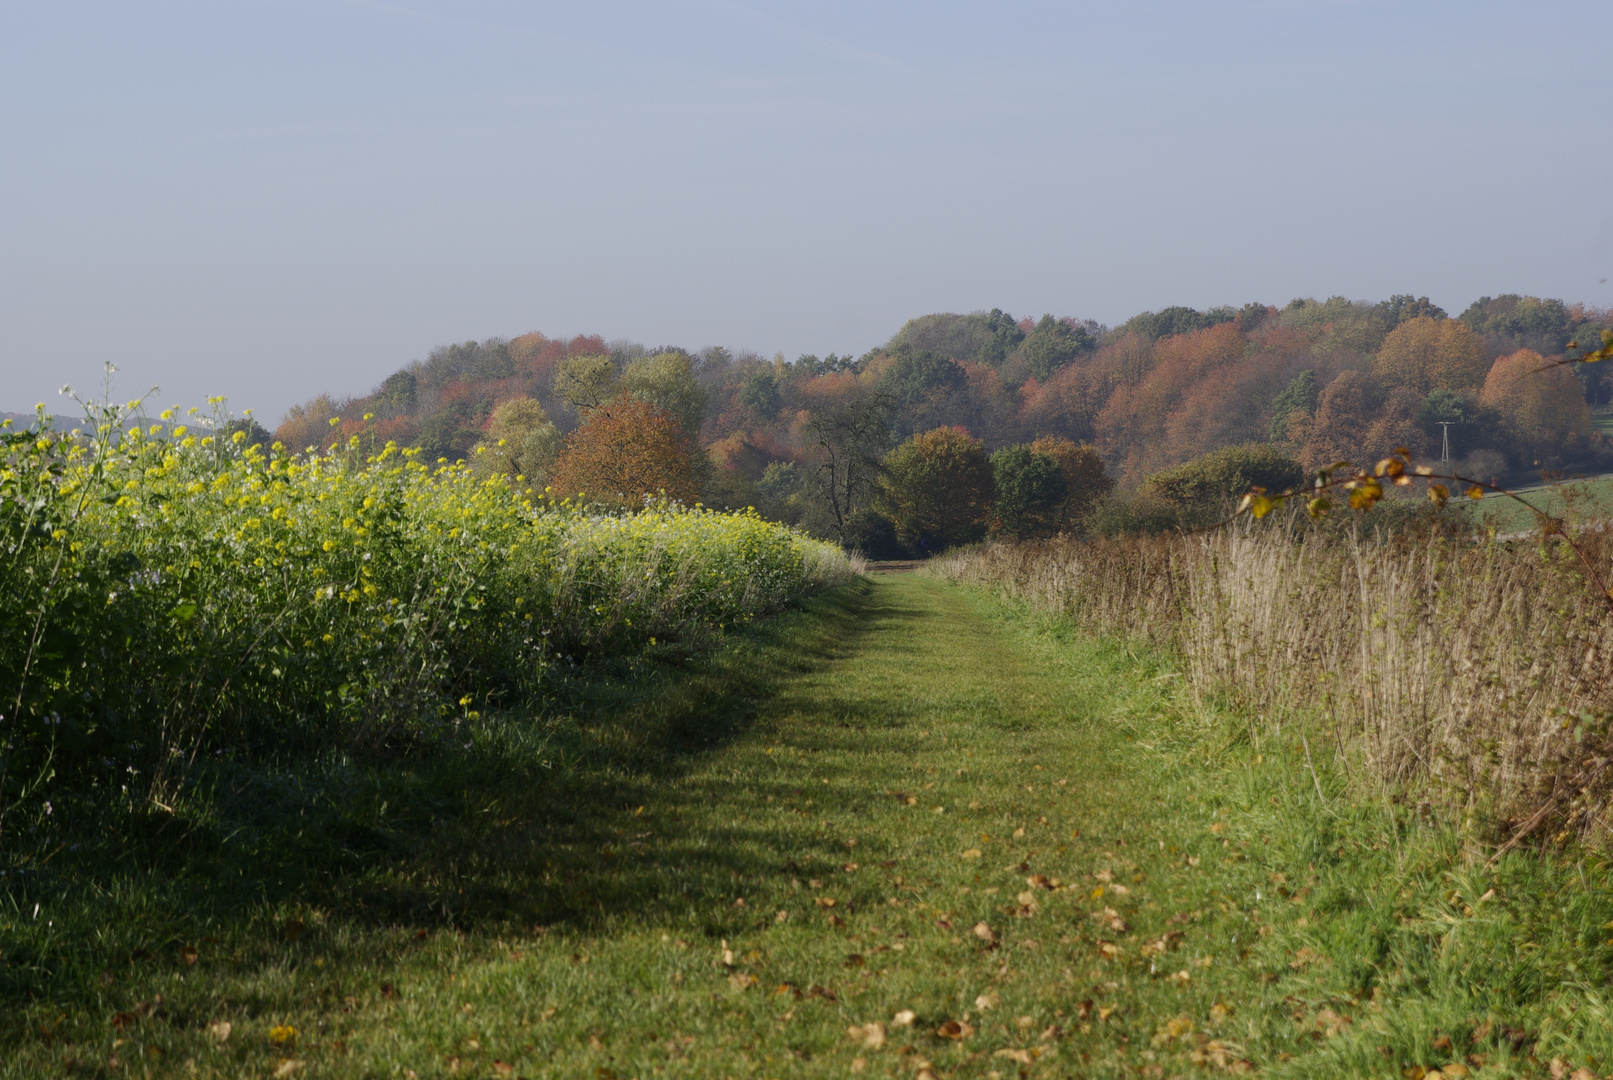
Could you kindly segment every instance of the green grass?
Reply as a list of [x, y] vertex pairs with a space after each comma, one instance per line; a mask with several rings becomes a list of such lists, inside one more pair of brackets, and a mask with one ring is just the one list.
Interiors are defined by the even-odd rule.
[[1613, 1064], [1613, 1019], [1603, 1001], [1613, 906], [1602, 865], [1516, 853], [1491, 874], [1462, 857], [1461, 837], [1422, 820], [1415, 805], [1347, 801], [1319, 731], [1254, 742], [1242, 719], [1184, 701], [1169, 666], [1116, 643], [1095, 642], [923, 575], [860, 580], [685, 663], [620, 669], [617, 681], [576, 688], [545, 718], [506, 717], [465, 730], [459, 743], [408, 763], [339, 760], [284, 776], [219, 776], [212, 815], [183, 821], [159, 817], [56, 855], [0, 908], [0, 1077], [115, 1075], [362, 1077], [841, 1077], [1173, 1076], [1253, 1067], [1268, 1076], [1389, 1076], [1477, 1053], [1485, 1076], [1543, 1076], [1552, 1057]]
[[[1537, 507], [1554, 516], [1565, 518], [1575, 525], [1605, 520], [1613, 516], [1613, 475], [1561, 484], [1515, 489]], [[1461, 506], [1479, 522], [1495, 527], [1501, 533], [1535, 529], [1535, 516], [1525, 507], [1503, 495], [1491, 494], [1472, 504], [1463, 499]]]

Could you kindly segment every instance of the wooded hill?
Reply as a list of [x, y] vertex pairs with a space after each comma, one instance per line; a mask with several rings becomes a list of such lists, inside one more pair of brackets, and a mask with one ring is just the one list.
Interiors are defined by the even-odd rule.
[[1548, 469], [1584, 472], [1608, 469], [1608, 447], [1591, 422], [1591, 408], [1613, 401], [1613, 382], [1598, 365], [1548, 365], [1547, 360], [1594, 349], [1613, 312], [1517, 294], [1480, 298], [1454, 319], [1424, 297], [1398, 295], [1381, 302], [1297, 299], [1280, 308], [1257, 304], [1201, 311], [1181, 306], [1143, 313], [1114, 328], [1071, 317], [1015, 318], [1002, 311], [925, 315], [907, 322], [887, 343], [859, 357], [802, 355], [793, 362], [713, 347], [698, 351], [584, 337], [561, 342], [538, 333], [446, 346], [399, 370], [362, 399], [338, 400], [322, 395], [290, 410], [275, 436], [292, 449], [351, 440], [419, 446], [428, 458], [470, 458], [561, 494], [616, 495], [628, 503], [653, 490], [724, 506], [751, 505], [824, 533], [838, 533], [857, 509], [878, 503], [885, 454], [910, 437], [942, 427], [962, 429], [983, 453], [1045, 439], [1043, 447], [1089, 444], [1122, 491], [1140, 488], [1148, 477], [1220, 449], [1261, 443], [1310, 469], [1338, 459], [1374, 460], [1395, 445], [1437, 458], [1444, 421], [1457, 463], [1474, 474], [1518, 479]]

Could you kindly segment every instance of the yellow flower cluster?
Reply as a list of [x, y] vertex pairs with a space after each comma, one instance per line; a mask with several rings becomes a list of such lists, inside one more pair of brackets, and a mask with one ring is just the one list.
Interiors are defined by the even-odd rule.
[[195, 725], [252, 738], [325, 738], [332, 724], [360, 732], [467, 713], [460, 699], [514, 702], [537, 692], [550, 665], [714, 632], [844, 578], [849, 571], [839, 550], [755, 517], [666, 504], [615, 516], [521, 492], [503, 478], [480, 479], [464, 466], [424, 463], [415, 451], [391, 444], [365, 458], [353, 446], [310, 457], [246, 445], [245, 433], [216, 422], [131, 424], [112, 410], [92, 435], [9, 440], [0, 467], [0, 486], [16, 506], [32, 498], [50, 527], [20, 529], [31, 555], [16, 565], [37, 574], [62, 551], [53, 608], [80, 656], [100, 658], [61, 678], [62, 701], [84, 702], [116, 691], [148, 716], [207, 703]]

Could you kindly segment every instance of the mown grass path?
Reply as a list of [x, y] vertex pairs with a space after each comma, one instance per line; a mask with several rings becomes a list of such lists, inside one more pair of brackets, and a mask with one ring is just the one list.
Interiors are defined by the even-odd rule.
[[[1403, 915], [1356, 901], [1319, 861], [1388, 857], [1304, 816], [1312, 781], [1243, 748], [1235, 762], [1203, 748], [1219, 738], [1173, 711], [1173, 674], [1125, 651], [1034, 627], [982, 597], [919, 575], [880, 575], [821, 599], [631, 701], [604, 702], [519, 752], [547, 757], [548, 773], [469, 766], [351, 796], [322, 829], [348, 837], [397, 819], [390, 848], [330, 854], [311, 874], [281, 873], [261, 904], [173, 925], [143, 960], [112, 969], [74, 1004], [35, 1008], [5, 1076], [76, 1069], [113, 1075], [372, 1077], [842, 1077], [1178, 1076], [1187, 1074], [1398, 1075], [1407, 1064], [1452, 1062], [1479, 1044], [1463, 1005], [1429, 1004], [1400, 1018], [1390, 1036], [1366, 1035], [1390, 958], [1351, 952]], [[1531, 1052], [1504, 1042], [1488, 1051], [1493, 1071]]]

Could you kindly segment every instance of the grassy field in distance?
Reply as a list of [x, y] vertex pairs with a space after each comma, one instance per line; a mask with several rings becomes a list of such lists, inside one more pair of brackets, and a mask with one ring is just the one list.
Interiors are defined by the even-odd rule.
[[[1541, 485], [1515, 490], [1548, 514], [1565, 518], [1572, 524], [1587, 524], [1613, 517], [1613, 476], [1603, 476], [1556, 485]], [[1503, 495], [1492, 493], [1475, 502], [1464, 501], [1461, 505], [1480, 522], [1492, 526], [1502, 533], [1526, 531], [1535, 527], [1534, 515], [1525, 507]]]

